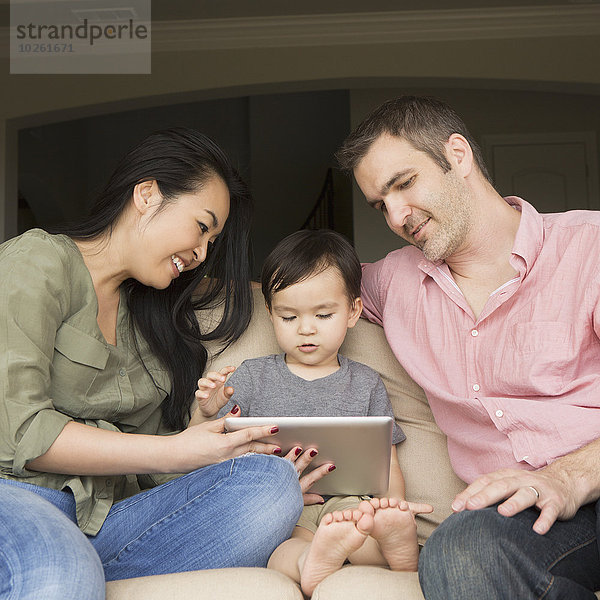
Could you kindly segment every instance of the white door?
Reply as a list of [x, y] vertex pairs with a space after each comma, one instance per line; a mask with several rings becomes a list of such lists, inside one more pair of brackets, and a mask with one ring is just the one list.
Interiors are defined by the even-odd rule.
[[586, 132], [576, 133], [500, 135], [484, 136], [483, 140], [489, 168], [496, 188], [500, 194], [520, 196], [535, 206], [540, 213], [559, 212], [576, 209], [600, 209], [600, 200], [598, 196], [598, 177], [595, 134]]

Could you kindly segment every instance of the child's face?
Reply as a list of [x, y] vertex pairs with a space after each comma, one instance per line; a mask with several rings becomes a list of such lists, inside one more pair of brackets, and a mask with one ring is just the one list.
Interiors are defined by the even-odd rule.
[[345, 337], [347, 329], [354, 326], [362, 310], [362, 303], [359, 297], [351, 307], [340, 273], [336, 267], [330, 267], [320, 273], [275, 293], [272, 298], [272, 309], [270, 314], [279, 346], [286, 354], [286, 363], [291, 364], [300, 364], [310, 366], [321, 366], [338, 365], [337, 353]]

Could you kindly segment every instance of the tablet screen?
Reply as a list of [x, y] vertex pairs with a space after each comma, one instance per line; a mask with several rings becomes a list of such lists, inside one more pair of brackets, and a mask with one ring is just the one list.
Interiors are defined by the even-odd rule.
[[310, 491], [318, 494], [335, 495], [383, 495], [389, 487], [389, 476], [393, 419], [388, 417], [229, 417], [225, 421], [227, 431], [235, 431], [249, 426], [268, 425], [278, 426], [280, 431], [276, 435], [260, 441], [277, 444], [282, 448], [282, 455], [287, 454], [294, 446], [299, 446], [304, 450], [315, 447], [319, 452], [305, 473], [325, 463], [333, 462], [337, 469], [314, 484]]

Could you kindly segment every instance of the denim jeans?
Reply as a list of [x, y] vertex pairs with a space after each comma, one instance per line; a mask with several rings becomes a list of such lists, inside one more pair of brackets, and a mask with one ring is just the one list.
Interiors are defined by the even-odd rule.
[[480, 600], [524, 600], [535, 599], [556, 600], [595, 600], [594, 590], [600, 589], [600, 558], [597, 544], [600, 503], [583, 506], [572, 520], [556, 522], [546, 535], [538, 535], [531, 528], [540, 513], [535, 509], [529, 509], [512, 517], [505, 517], [499, 514], [495, 507], [453, 514], [438, 527], [426, 543], [421, 553], [419, 565], [419, 577], [426, 600]]
[[[214, 568], [245, 566], [265, 566], [272, 551], [291, 534], [303, 506], [302, 496], [295, 469], [289, 461], [274, 456], [250, 455], [203, 468], [114, 504], [97, 536], [84, 536], [75, 525], [75, 503], [71, 493], [0, 479], [0, 575], [1, 582], [12, 581], [6, 591], [0, 587], [0, 598], [93, 599], [104, 597], [104, 584], [98, 590], [98, 578], [103, 568], [106, 581], [150, 575]], [[36, 585], [37, 574], [30, 565], [47, 558], [49, 575], [31, 595], [18, 595], [15, 586]], [[85, 582], [86, 592], [72, 590], [75, 574]], [[41, 535], [35, 525], [48, 532], [47, 546], [40, 547]], [[71, 552], [83, 564], [73, 565], [64, 557]], [[5, 497], [15, 497], [19, 504], [5, 505]], [[65, 586], [53, 595], [48, 592], [51, 586]], [[7, 559], [7, 550], [15, 556]], [[25, 518], [22, 506], [27, 506]]]
[[62, 512], [39, 495], [13, 485], [3, 485], [4, 480], [0, 480], [0, 599], [5, 600], [101, 600], [105, 598], [104, 576], [100, 559], [82, 532]]

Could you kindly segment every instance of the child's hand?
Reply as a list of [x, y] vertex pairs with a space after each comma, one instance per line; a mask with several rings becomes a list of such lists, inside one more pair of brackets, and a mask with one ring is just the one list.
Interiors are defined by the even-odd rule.
[[432, 513], [434, 510], [433, 506], [425, 503], [415, 503], [406, 501], [406, 509], [410, 510], [414, 515], [428, 513]]
[[207, 373], [206, 376], [198, 380], [198, 387], [195, 396], [199, 410], [204, 417], [209, 418], [218, 413], [220, 409], [228, 403], [234, 391], [231, 386], [224, 387], [227, 376], [235, 371], [235, 367], [231, 366], [227, 366], [216, 372], [212, 371]]
[[409, 511], [415, 516], [418, 514], [432, 513], [434, 509], [431, 505], [424, 503], [413, 503], [401, 498], [392, 498], [392, 499], [396, 500], [400, 509]]

